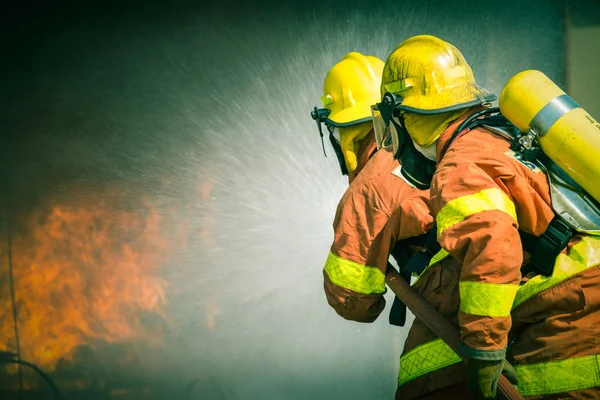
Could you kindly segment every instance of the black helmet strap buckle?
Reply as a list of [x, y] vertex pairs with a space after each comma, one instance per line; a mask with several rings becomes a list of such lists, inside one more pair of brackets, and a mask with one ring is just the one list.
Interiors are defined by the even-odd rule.
[[386, 92], [383, 97], [381, 103], [377, 103], [377, 107], [386, 126], [388, 126], [394, 115], [394, 112], [397, 106], [401, 104], [403, 99], [402, 96], [396, 95], [390, 92]]
[[[325, 157], [327, 157], [324, 144], [324, 134], [322, 129], [322, 125], [330, 114], [331, 110], [324, 108], [319, 108], [315, 106], [311, 113], [311, 117], [316, 121], [322, 144], [322, 147]], [[343, 153], [340, 143], [338, 142], [333, 134], [333, 129], [329, 129], [329, 139], [332, 146], [336, 154], [342, 175], [348, 175], [348, 172]], [[329, 124], [327, 128], [332, 128]]]
[[311, 113], [312, 119], [316, 121], [321, 140], [322, 144], [322, 147], [325, 157], [327, 157], [324, 144], [324, 135], [322, 129], [322, 124], [329, 115], [331, 110], [324, 108], [317, 108], [316, 105]]

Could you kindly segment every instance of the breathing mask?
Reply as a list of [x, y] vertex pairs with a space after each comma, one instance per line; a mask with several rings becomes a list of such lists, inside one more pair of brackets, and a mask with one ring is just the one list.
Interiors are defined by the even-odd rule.
[[401, 165], [401, 174], [408, 182], [419, 189], [424, 190], [429, 189], [434, 172], [436, 163], [428, 159], [416, 149], [405, 127], [404, 118], [399, 108], [402, 102], [402, 96], [396, 95], [389, 92], [385, 93], [381, 102], [372, 107], [373, 124], [376, 138], [380, 138], [381, 143], [384, 144], [391, 141], [393, 147], [394, 157], [400, 161]]

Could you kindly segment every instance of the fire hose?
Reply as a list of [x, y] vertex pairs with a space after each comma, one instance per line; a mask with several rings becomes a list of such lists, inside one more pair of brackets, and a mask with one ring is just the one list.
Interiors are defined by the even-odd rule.
[[[407, 308], [435, 334], [441, 339], [466, 363], [467, 361], [466, 357], [461, 354], [460, 347], [461, 341], [460, 334], [454, 326], [440, 314], [420, 296], [398, 272], [389, 262], [386, 277], [386, 283]], [[501, 374], [498, 384], [498, 398], [508, 400], [522, 400], [523, 398], [513, 385]]]

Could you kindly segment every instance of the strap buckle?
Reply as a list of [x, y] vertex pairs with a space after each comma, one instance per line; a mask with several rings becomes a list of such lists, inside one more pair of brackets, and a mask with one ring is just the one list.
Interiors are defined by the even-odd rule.
[[[436, 234], [437, 230], [434, 223], [433, 228], [426, 234], [398, 242], [391, 253], [400, 267], [400, 275], [410, 285], [412, 272], [416, 272], [420, 275], [427, 266], [433, 256], [437, 252], [436, 248], [441, 248], [437, 241]], [[391, 325], [403, 327], [406, 321], [406, 306], [396, 295], [389, 314], [389, 322]], [[420, 247], [424, 247], [425, 251], [419, 251], [410, 258], [407, 249], [408, 244], [416, 245]]]
[[437, 240], [437, 226], [435, 223], [431, 230], [426, 235], [424, 246], [424, 250], [417, 253], [409, 260], [404, 269], [405, 271], [413, 273], [421, 274], [429, 264], [432, 258], [440, 251], [441, 247]]
[[551, 276], [553, 272], [556, 258], [561, 252], [566, 247], [573, 235], [573, 230], [560, 216], [556, 216], [550, 223], [545, 231], [540, 237], [534, 249], [530, 263], [536, 273], [546, 276]]

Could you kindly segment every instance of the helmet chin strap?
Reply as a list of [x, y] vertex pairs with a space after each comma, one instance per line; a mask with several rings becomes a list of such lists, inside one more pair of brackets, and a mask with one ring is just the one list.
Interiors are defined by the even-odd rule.
[[334, 136], [333, 131], [330, 131], [329, 138], [332, 146], [336, 155], [340, 168], [342, 175], [348, 175], [348, 171], [343, 153], [341, 146], [336, 137]]

